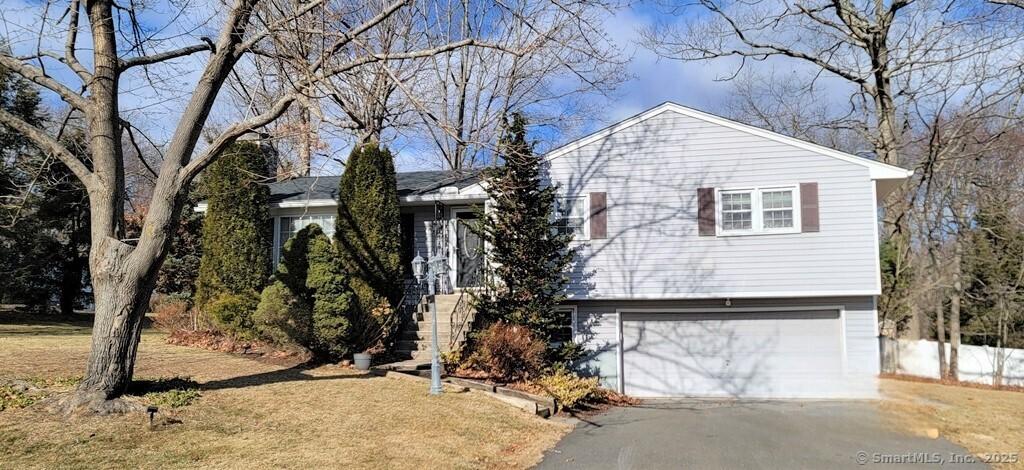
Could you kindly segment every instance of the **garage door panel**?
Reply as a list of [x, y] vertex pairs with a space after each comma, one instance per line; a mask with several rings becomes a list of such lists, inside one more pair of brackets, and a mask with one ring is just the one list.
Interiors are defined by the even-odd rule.
[[691, 313], [624, 314], [622, 322], [624, 387], [627, 394], [638, 396], [680, 396], [787, 397], [829, 395], [829, 390], [842, 385], [842, 350], [841, 331], [838, 311], [798, 311], [792, 312]]

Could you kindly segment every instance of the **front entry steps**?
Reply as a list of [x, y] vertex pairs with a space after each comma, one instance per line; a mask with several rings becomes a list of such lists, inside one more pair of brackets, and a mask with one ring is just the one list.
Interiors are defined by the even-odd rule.
[[[437, 295], [432, 299], [436, 302], [439, 351], [443, 353], [459, 348], [464, 341], [475, 312], [470, 304], [470, 295], [463, 293]], [[395, 350], [398, 356], [424, 362], [429, 364], [432, 344], [432, 317], [430, 311], [430, 296], [423, 296], [412, 313], [412, 318], [407, 318], [403, 323]]]
[[[376, 366], [375, 369], [407, 372], [416, 374], [424, 372], [429, 376], [432, 340], [432, 317], [430, 311], [430, 296], [422, 296], [420, 302], [416, 304], [409, 318], [405, 318], [399, 332], [394, 355], [401, 361]], [[461, 293], [434, 296], [438, 314], [437, 322], [439, 350], [443, 353], [459, 348], [464, 342], [475, 313], [471, 305], [469, 294]]]

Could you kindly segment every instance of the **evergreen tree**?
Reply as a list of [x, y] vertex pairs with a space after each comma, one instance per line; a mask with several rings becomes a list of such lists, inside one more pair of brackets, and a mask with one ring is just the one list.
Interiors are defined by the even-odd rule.
[[482, 224], [476, 228], [489, 246], [487, 256], [493, 273], [487, 277], [486, 290], [475, 299], [477, 312], [487, 321], [499, 320], [528, 326], [539, 338], [548, 341], [558, 332], [561, 321], [554, 308], [564, 299], [564, 290], [568, 279], [566, 272], [574, 256], [574, 250], [570, 249], [572, 234], [564, 234], [554, 230], [552, 223], [556, 200], [556, 187], [544, 186], [541, 176], [541, 158], [534, 154], [532, 146], [526, 139], [525, 119], [518, 114], [514, 114], [505, 134], [499, 143], [499, 151], [505, 165], [488, 171], [486, 190], [491, 202], [490, 211], [482, 215]]
[[386, 300], [390, 306], [395, 306], [402, 296], [402, 281], [400, 219], [393, 154], [385, 148], [381, 149], [377, 143], [368, 143], [353, 150], [340, 181], [338, 214], [335, 235], [339, 243], [339, 253], [352, 290], [355, 296], [357, 310], [362, 317], [367, 317]]
[[308, 248], [309, 255], [306, 287], [312, 295], [312, 330], [313, 338], [311, 349], [319, 356], [333, 360], [338, 360], [352, 353], [351, 332], [351, 320], [353, 315], [354, 297], [334, 244], [317, 227], [315, 233], [310, 234]]
[[[203, 173], [202, 192], [207, 196], [208, 206], [203, 223], [202, 240], [202, 254], [196, 286], [196, 305], [203, 308], [222, 295], [257, 297], [270, 276], [272, 231], [269, 213], [269, 188], [260, 181], [267, 176], [267, 158], [256, 143], [249, 142], [236, 142]], [[230, 323], [243, 326], [251, 323], [242, 318], [236, 318]]]
[[1009, 200], [989, 200], [981, 205], [975, 217], [975, 224], [970, 231], [964, 256], [965, 288], [965, 304], [961, 319], [965, 325], [964, 331], [970, 343], [1016, 348], [1024, 347], [1024, 257], [1024, 228], [1010, 212], [1013, 202]]
[[190, 191], [183, 208], [172, 246], [160, 270], [155, 291], [167, 295], [171, 295], [191, 302], [195, 302], [195, 291], [202, 255], [202, 242], [204, 217], [193, 209], [203, 195], [198, 191]]
[[[61, 162], [37, 150], [23, 135], [0, 125], [0, 271], [5, 272], [5, 287], [0, 295], [0, 301], [24, 303], [46, 308], [55, 299], [62, 314], [70, 314], [86, 301], [84, 288], [88, 283], [89, 217], [87, 193], [82, 185]], [[34, 125], [43, 125], [48, 118], [40, 108], [40, 97], [34, 85], [0, 68], [0, 107]], [[89, 161], [83, 132], [69, 127], [63, 139], [63, 144], [72, 151], [78, 153], [83, 161]]]

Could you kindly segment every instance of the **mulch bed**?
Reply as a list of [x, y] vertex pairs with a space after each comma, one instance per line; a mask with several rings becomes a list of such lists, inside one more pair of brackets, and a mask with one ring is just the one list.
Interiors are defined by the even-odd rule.
[[[601, 414], [615, 407], [628, 407], [640, 405], [641, 400], [606, 389], [601, 389], [602, 396], [600, 400], [581, 404], [576, 409], [559, 409], [556, 416], [584, 418]], [[506, 383], [493, 380], [486, 372], [465, 368], [460, 368], [448, 375], [454, 377], [467, 379], [507, 388], [535, 395], [544, 396], [549, 396], [542, 388], [532, 383], [523, 381], [518, 382]]]
[[191, 331], [179, 330], [170, 333], [165, 341], [169, 344], [197, 348], [246, 356], [270, 364], [290, 367], [309, 362], [313, 357], [308, 351], [296, 349], [281, 349], [263, 342], [239, 340], [219, 332], [208, 330]]
[[880, 378], [897, 380], [912, 382], [928, 383], [945, 385], [979, 389], [1018, 392], [1024, 392], [1024, 386], [1005, 385], [997, 386], [973, 382], [950, 380], [952, 379], [938, 379], [927, 377], [899, 374], [883, 373], [878, 375]]

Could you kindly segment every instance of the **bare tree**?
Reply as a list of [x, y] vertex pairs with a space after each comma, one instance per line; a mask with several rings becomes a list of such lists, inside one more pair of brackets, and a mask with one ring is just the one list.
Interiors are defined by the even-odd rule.
[[[131, 408], [131, 403], [118, 399], [131, 381], [142, 323], [160, 265], [166, 255], [191, 181], [235, 140], [276, 120], [295, 102], [306, 99], [319, 82], [366, 66], [389, 61], [424, 58], [465, 47], [488, 46], [471, 37], [426, 48], [351, 56], [337, 61], [335, 55], [402, 9], [424, 7], [409, 0], [391, 2], [341, 29], [315, 29], [320, 55], [311, 60], [284, 49], [287, 44], [276, 40], [301, 18], [318, 14], [329, 0], [294, 2], [263, 0], [234, 0], [226, 8], [218, 9], [208, 21], [219, 25], [214, 39], [186, 33], [177, 39], [184, 45], [169, 49], [136, 21], [146, 7], [136, 3], [121, 5], [109, 0], [69, 0], [55, 18], [49, 15], [59, 4], [51, 1], [43, 5], [43, 23], [61, 29], [66, 39], [62, 53], [43, 48], [45, 30], [40, 30], [36, 50], [22, 56], [0, 53], [0, 65], [54, 93], [84, 120], [91, 162], [81, 160], [48, 131], [0, 110], [0, 121], [25, 136], [66, 165], [88, 191], [91, 222], [90, 266], [96, 307], [90, 355], [82, 384], [61, 403], [64, 410], [122, 411]], [[127, 81], [145, 82], [150, 68], [178, 59], [201, 72], [185, 103], [162, 154], [139, 238], [130, 241], [125, 236], [125, 131], [136, 128], [121, 107]], [[202, 149], [198, 143], [227, 78], [252, 55], [286, 61], [294, 59], [295, 75], [278, 78], [279, 88], [275, 98], [257, 113], [247, 114], [223, 126]], [[67, 68], [69, 74], [53, 74], [54, 63]], [[87, 34], [90, 48], [78, 43]], [[162, 89], [150, 82], [157, 93]]]
[[418, 130], [437, 151], [444, 166], [455, 170], [493, 163], [493, 148], [506, 116], [512, 111], [524, 113], [534, 127], [547, 128], [552, 141], [562, 132], [571, 131], [600, 113], [600, 99], [617, 88], [626, 78], [624, 70], [625, 60], [603, 30], [603, 20], [615, 5], [613, 1], [572, 0], [567, 2], [548, 3], [533, 1], [501, 2], [496, 9], [466, 0], [449, 1], [447, 26], [426, 38], [432, 43], [441, 44], [479, 35], [492, 42], [512, 45], [523, 54], [493, 54], [467, 49], [434, 56], [414, 86], [402, 88], [404, 98], [422, 119]]

